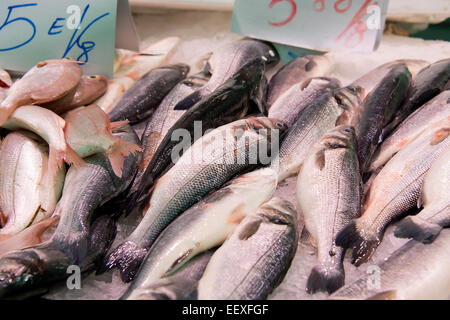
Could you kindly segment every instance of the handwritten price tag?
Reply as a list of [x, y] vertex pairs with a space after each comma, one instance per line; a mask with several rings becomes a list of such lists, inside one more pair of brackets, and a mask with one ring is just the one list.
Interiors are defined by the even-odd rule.
[[232, 20], [231, 31], [240, 34], [293, 46], [325, 51], [333, 50], [364, 51], [371, 51], [376, 50], [382, 35], [389, 0], [236, 0]]
[[21, 71], [26, 71], [39, 61], [48, 59], [73, 58], [83, 63], [84, 71], [89, 74], [100, 74], [112, 77], [115, 48], [115, 39], [117, 4], [117, 0], [20, 0], [1, 0], [0, 5], [0, 68]]

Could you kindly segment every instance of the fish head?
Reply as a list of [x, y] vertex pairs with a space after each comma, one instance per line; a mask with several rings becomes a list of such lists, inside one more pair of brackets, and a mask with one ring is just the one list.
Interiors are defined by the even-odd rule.
[[280, 61], [280, 57], [279, 54], [273, 45], [269, 42], [264, 42], [267, 48], [262, 56], [262, 58], [264, 61], [266, 66], [269, 68], [275, 65]]
[[356, 136], [354, 127], [349, 125], [340, 125], [327, 132], [321, 139], [319, 144], [321, 145], [321, 149], [325, 149], [330, 150], [342, 148], [351, 149], [356, 150]]
[[326, 55], [308, 55], [303, 57], [303, 58], [307, 60], [307, 62], [304, 67], [306, 72], [323, 75], [328, 73], [330, 72], [333, 65], [333, 61], [330, 56]]
[[292, 203], [288, 201], [278, 197], [274, 197], [260, 206], [255, 214], [258, 216], [265, 222], [270, 223], [281, 225], [295, 225], [297, 222], [297, 211], [295, 207]]
[[188, 65], [181, 63], [177, 63], [179, 64], [167, 65], [169, 66], [160, 67], [160, 68], [176, 70], [180, 73], [181, 77], [184, 78], [187, 76], [190, 70], [190, 68]]
[[313, 77], [315, 78], [310, 78], [302, 83], [300, 88], [303, 90], [308, 87], [311, 86], [329, 88], [332, 90], [336, 90], [336, 89], [340, 88], [340, 82], [339, 80], [335, 78], [323, 77]]
[[338, 106], [343, 111], [336, 121], [336, 125], [349, 124], [353, 115], [356, 114], [361, 105], [363, 100], [364, 91], [363, 87], [350, 85], [349, 86], [335, 90], [333, 94], [335, 100]]

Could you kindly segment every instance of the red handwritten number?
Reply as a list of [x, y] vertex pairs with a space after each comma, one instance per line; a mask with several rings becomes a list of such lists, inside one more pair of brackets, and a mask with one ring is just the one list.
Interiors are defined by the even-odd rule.
[[[349, 10], [352, 4], [352, 0], [339, 0], [335, 2], [334, 7], [335, 11], [339, 13], [344, 13]], [[347, 4], [347, 6], [343, 7], [344, 8], [340, 7], [345, 1]]]
[[285, 20], [281, 22], [269, 22], [270, 25], [275, 26], [283, 26], [287, 24], [292, 21], [295, 16], [297, 12], [297, 6], [294, 0], [272, 0], [269, 5], [269, 8], [271, 8], [276, 4], [280, 2], [287, 1], [291, 6], [291, 12], [288, 18]]
[[[364, 35], [367, 30], [367, 27], [365, 23], [362, 19], [365, 17], [367, 8], [370, 4], [372, 0], [366, 0], [360, 9], [355, 15], [352, 19], [348, 26], [344, 30], [344, 31], [339, 34], [335, 41], [340, 41], [346, 34], [348, 35], [345, 41], [346, 45], [352, 47], [356, 47], [358, 45], [363, 41]], [[355, 35], [359, 35], [357, 43], [352, 46], [350, 45], [350, 41], [352, 40]], [[350, 33], [350, 31], [354, 26], [354, 31]]]
[[315, 0], [314, 5], [314, 10], [317, 12], [322, 12], [325, 8], [325, 3], [324, 1], [326, 0]]

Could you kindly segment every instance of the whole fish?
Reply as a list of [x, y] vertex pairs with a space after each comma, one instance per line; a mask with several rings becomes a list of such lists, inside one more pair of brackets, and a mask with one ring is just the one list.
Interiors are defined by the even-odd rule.
[[[358, 86], [362, 87], [367, 95], [375, 89], [379, 84], [393, 68], [403, 65], [407, 67], [413, 77], [421, 70], [430, 64], [426, 61], [422, 60], [408, 59], [402, 59], [400, 60], [396, 60], [389, 62], [377, 67], [356, 80], [351, 84], [354, 86]], [[363, 99], [366, 97], [363, 95]]]
[[[206, 130], [216, 128], [220, 126], [242, 118], [247, 114], [251, 103], [255, 104], [259, 106], [261, 111], [265, 109], [262, 105], [264, 97], [261, 85], [264, 74], [264, 63], [262, 59], [255, 59], [243, 66], [237, 73], [211, 94], [202, 100], [189, 110], [184, 113], [168, 131], [163, 139], [160, 143], [145, 171], [142, 176], [140, 185], [133, 186], [137, 191], [129, 195], [126, 213], [131, 212], [135, 207], [139, 207], [146, 203], [148, 198], [150, 189], [153, 185], [155, 180], [174, 162], [172, 156], [175, 146], [181, 146], [183, 149], [189, 147], [193, 140], [198, 139]], [[186, 135], [189, 133], [191, 141], [176, 141], [182, 131]], [[200, 130], [196, 129], [196, 124], [201, 124]]]
[[384, 126], [389, 123], [405, 97], [411, 81], [411, 75], [408, 69], [405, 65], [401, 64], [392, 68], [376, 87], [367, 95], [355, 116], [352, 118], [351, 123], [355, 128], [357, 137], [358, 153], [358, 157], [361, 165], [360, 168], [362, 173], [370, 163], [371, 158], [378, 144], [381, 133]]
[[424, 208], [418, 215], [405, 218], [397, 227], [395, 231], [395, 236], [403, 238], [413, 238], [424, 243], [429, 243], [435, 240], [443, 228], [450, 227], [450, 199], [448, 196], [448, 187], [450, 184], [450, 148], [438, 158], [433, 164], [425, 178], [419, 201], [419, 207], [424, 206]]
[[62, 114], [69, 111], [81, 106], [85, 106], [90, 104], [96, 100], [100, 97], [106, 92], [107, 86], [107, 78], [103, 76], [93, 75], [91, 76], [83, 76], [78, 84], [72, 91], [61, 98], [55, 101], [49, 103], [41, 104], [42, 107], [49, 109], [53, 111], [58, 114]]
[[433, 98], [445, 89], [447, 83], [450, 79], [450, 59], [445, 59], [432, 64], [420, 71], [414, 78], [408, 91], [406, 99], [400, 109], [396, 113], [394, 118], [387, 128], [384, 129], [383, 135], [385, 136], [397, 126], [413, 112], [418, 108], [428, 101]]
[[210, 191], [218, 188], [236, 175], [255, 168], [259, 165], [269, 163], [274, 155], [263, 154], [277, 146], [279, 134], [285, 128], [283, 124], [275, 120], [262, 117], [239, 120], [211, 131], [193, 144], [167, 173], [160, 178], [155, 186], [150, 200], [149, 207], [137, 228], [110, 254], [105, 263], [105, 269], [117, 267], [121, 270], [122, 280], [127, 281], [132, 280], [152, 244], [165, 228], [180, 214], [197, 202]]
[[189, 66], [182, 64], [177, 64], [153, 69], [136, 82], [132, 87], [125, 92], [115, 106], [109, 113], [110, 121], [119, 121], [128, 120], [132, 123], [138, 122], [150, 116], [164, 98], [178, 82], [185, 78], [189, 70]]
[[300, 83], [294, 84], [273, 103], [269, 111], [269, 117], [279, 119], [285, 123], [288, 127], [292, 126], [302, 110], [320, 96], [339, 88], [340, 84], [339, 80], [331, 78], [312, 78]]
[[65, 117], [66, 124], [64, 131], [67, 143], [77, 154], [83, 158], [101, 152], [105, 152], [117, 177], [122, 177], [122, 168], [124, 163], [124, 159], [131, 153], [142, 152], [142, 148], [138, 145], [127, 141], [113, 135], [112, 130], [117, 127], [124, 126], [123, 122], [115, 123], [111, 123], [106, 113], [96, 105], [92, 105], [87, 107], [83, 107], [70, 111]]
[[343, 230], [339, 233], [336, 239], [336, 244], [345, 248], [353, 248], [352, 257], [352, 263], [358, 266], [367, 261], [372, 255], [381, 241], [386, 227], [395, 219], [400, 218], [405, 215], [407, 211], [416, 205], [423, 183], [424, 177], [430, 168], [433, 162], [437, 158], [450, 147], [450, 140], [448, 136], [450, 132], [450, 127], [447, 122], [447, 125], [427, 133], [418, 138], [400, 151], [387, 163], [373, 181], [368, 192], [365, 196], [363, 212], [362, 216], [352, 222]]
[[271, 108], [275, 101], [286, 92], [294, 85], [301, 83], [311, 78], [318, 77], [322, 77], [328, 74], [331, 70], [333, 63], [330, 57], [326, 56], [310, 55], [294, 59], [280, 69], [271, 79], [269, 83], [267, 97], [267, 102], [268, 108]]
[[80, 81], [82, 73], [81, 69], [76, 61], [64, 59], [65, 60], [51, 60], [40, 62], [26, 73], [22, 78], [14, 83], [10, 88], [7, 96], [0, 105], [0, 125], [4, 124], [7, 119], [14, 111], [18, 107], [31, 104], [41, 104], [51, 102], [64, 96], [76, 87]]
[[443, 92], [418, 109], [414, 112], [396, 128], [396, 130], [383, 141], [374, 154], [373, 159], [368, 169], [369, 172], [376, 172], [398, 152], [421, 134], [425, 129], [432, 129], [437, 122], [450, 118], [450, 90], [443, 91]]
[[408, 242], [393, 253], [390, 257], [378, 264], [379, 288], [375, 286], [367, 286], [374, 278], [374, 274], [368, 274], [354, 282], [342, 288], [331, 296], [332, 299], [347, 300], [351, 299], [394, 300], [418, 300], [429, 299], [444, 300], [448, 299], [450, 290], [450, 275], [447, 268], [450, 264], [450, 230], [443, 230], [440, 236], [431, 244], [426, 245], [416, 241], [412, 240]]
[[319, 291], [333, 292], [344, 285], [345, 275], [343, 265], [344, 249], [336, 246], [335, 240], [338, 233], [354, 219], [360, 216], [361, 182], [356, 146], [356, 139], [354, 127], [343, 125], [330, 130], [315, 144], [311, 153], [304, 162], [298, 176], [297, 185], [297, 197], [299, 208], [305, 219], [305, 226], [313, 238], [318, 250], [318, 263], [312, 270], [307, 283], [307, 292], [312, 293]]
[[253, 215], [247, 216], [241, 223], [233, 234], [213, 255], [198, 285], [198, 300], [221, 300], [225, 299], [236, 300], [258, 300], [265, 299], [282, 280], [288, 269], [296, 251], [298, 238], [297, 213], [294, 206], [290, 203], [279, 198], [274, 198], [261, 206]]
[[38, 137], [33, 136], [27, 132], [16, 131], [7, 135], [2, 144], [0, 155], [0, 178], [1, 182], [0, 195], [0, 205], [2, 213], [7, 219], [6, 223], [0, 231], [1, 236], [16, 234], [34, 223], [38, 222], [52, 214], [61, 195], [66, 171], [64, 166], [58, 169], [55, 175], [50, 175], [47, 169], [48, 161], [48, 149], [47, 144], [38, 140]]
[[[197, 295], [197, 290], [198, 282], [203, 274], [206, 267], [214, 251], [213, 249], [202, 253], [189, 261], [173, 274], [156, 281], [144, 289], [140, 290], [139, 293], [134, 292], [134, 296], [129, 298], [135, 300], [195, 300]], [[120, 298], [125, 300], [125, 297]]]
[[279, 157], [273, 161], [272, 167], [279, 172], [279, 180], [280, 182], [289, 177], [297, 174], [304, 160], [310, 152], [310, 147], [316, 142], [329, 130], [333, 128], [337, 125], [348, 124], [349, 120], [361, 102], [360, 97], [362, 93], [361, 88], [349, 86], [335, 91], [326, 93], [314, 100], [304, 108], [295, 122], [288, 130], [281, 144]]
[[276, 172], [269, 168], [265, 168], [242, 175], [232, 180], [225, 186], [209, 195], [182, 214], [169, 225], [158, 238], [152, 246], [141, 267], [136, 278], [122, 298], [134, 299], [151, 287], [155, 281], [173, 273], [198, 254], [222, 244], [232, 233], [245, 216], [254, 214], [258, 206], [271, 199], [277, 186], [277, 179]]
[[185, 110], [189, 109], [198, 102], [209, 95], [228, 81], [235, 74], [251, 61], [255, 59], [263, 59], [264, 65], [268, 68], [275, 65], [279, 62], [279, 56], [275, 48], [269, 43], [249, 38], [245, 38], [240, 40], [230, 43], [219, 49], [213, 54], [208, 63], [209, 68], [212, 72], [211, 78], [205, 86], [183, 99], [175, 106], [174, 110]]

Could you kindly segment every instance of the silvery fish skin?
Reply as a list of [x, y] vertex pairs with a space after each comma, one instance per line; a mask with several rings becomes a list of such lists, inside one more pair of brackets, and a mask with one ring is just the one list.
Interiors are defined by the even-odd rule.
[[302, 110], [320, 96], [326, 93], [339, 88], [340, 84], [339, 80], [331, 78], [312, 78], [300, 83], [294, 84], [273, 103], [269, 111], [269, 117], [279, 119], [285, 123], [288, 127], [292, 126]]
[[405, 101], [395, 115], [395, 117], [383, 134], [386, 135], [412, 113], [418, 108], [444, 90], [450, 78], [450, 59], [445, 59], [432, 64], [420, 71], [414, 78]]
[[153, 191], [147, 211], [137, 228], [108, 257], [105, 262], [105, 270], [117, 267], [121, 270], [122, 280], [127, 282], [132, 280], [151, 246], [164, 229], [179, 215], [212, 190], [220, 187], [229, 180], [236, 175], [253, 169], [262, 164], [268, 164], [273, 157], [272, 153], [267, 159], [261, 150], [265, 147], [269, 152], [277, 148], [280, 130], [285, 130], [284, 125], [278, 121], [262, 117], [239, 120], [215, 129], [198, 140], [189, 148], [169, 171], [159, 179]]
[[354, 127], [343, 125], [335, 128], [326, 133], [315, 145], [311, 153], [304, 162], [297, 181], [297, 197], [299, 208], [305, 219], [305, 226], [313, 238], [318, 250], [318, 263], [312, 270], [307, 283], [307, 292], [312, 293], [319, 291], [333, 292], [344, 285], [345, 276], [343, 264], [345, 250], [337, 246], [335, 242], [336, 236], [343, 229], [354, 219], [360, 216], [361, 198], [361, 181], [356, 146], [356, 139]]
[[11, 235], [16, 234], [26, 228], [30, 225], [50, 216], [55, 208], [62, 191], [66, 170], [64, 166], [58, 169], [55, 175], [49, 175], [47, 170], [48, 158], [48, 148], [45, 142], [30, 133], [17, 131], [7, 135], [2, 144], [0, 156], [0, 177], [1, 181], [0, 196], [0, 205], [2, 213], [6, 216], [7, 222], [0, 231], [0, 235]]
[[177, 64], [153, 69], [140, 79], [129, 89], [124, 93], [113, 109], [109, 113], [110, 121], [119, 121], [128, 120], [132, 123], [136, 123], [150, 116], [164, 98], [177, 83], [186, 77], [189, 70], [189, 66], [182, 64]]
[[434, 161], [450, 147], [450, 141], [448, 137], [450, 129], [448, 125], [428, 132], [397, 153], [383, 168], [373, 181], [363, 203], [363, 212], [361, 217], [355, 220], [339, 233], [335, 243], [345, 248], [353, 248], [352, 257], [352, 263], [358, 266], [367, 261], [381, 242], [385, 229], [392, 221], [405, 215], [407, 211], [415, 206], [419, 197], [425, 176]]
[[450, 184], [450, 148], [436, 160], [427, 174], [425, 178], [419, 201], [419, 206], [424, 206], [423, 210], [416, 216], [406, 217], [397, 227], [395, 231], [395, 236], [403, 238], [413, 238], [424, 243], [429, 243], [435, 240], [443, 228], [450, 227], [450, 199], [448, 195], [448, 187]]
[[381, 263], [377, 264], [378, 268], [373, 270], [378, 270], [380, 288], [370, 287], [368, 285], [375, 275], [374, 273], [366, 275], [354, 282], [342, 288], [331, 296], [332, 299], [342, 300], [357, 299], [365, 299], [380, 300], [384, 299], [403, 300], [418, 300], [429, 299], [444, 300], [448, 299], [450, 290], [450, 275], [447, 268], [450, 264], [450, 230], [443, 230], [438, 238], [431, 244], [425, 244], [412, 240], [408, 242], [396, 251], [387, 259]]
[[360, 97], [362, 93], [361, 88], [349, 86], [323, 95], [317, 98], [304, 108], [295, 122], [288, 130], [282, 142], [278, 158], [273, 161], [272, 167], [279, 172], [279, 180], [280, 182], [289, 177], [297, 174], [302, 163], [309, 153], [311, 145], [318, 141], [327, 131], [333, 128], [337, 125], [348, 124], [349, 120], [361, 102]]
[[399, 65], [392, 68], [376, 87], [373, 91], [368, 94], [359, 109], [357, 113], [351, 122], [355, 129], [357, 137], [358, 151], [358, 156], [361, 164], [360, 168], [363, 172], [369, 164], [372, 156], [379, 142], [379, 138], [385, 125], [389, 123], [405, 97], [411, 81], [411, 75], [408, 69], [405, 65]]
[[243, 300], [258, 300], [265, 299], [281, 281], [289, 268], [297, 247], [298, 232], [297, 219], [297, 213], [294, 206], [285, 200], [278, 198], [273, 198], [258, 208], [254, 214], [246, 217], [241, 223], [233, 234], [213, 255], [198, 285], [198, 300], [218, 299]]
[[166, 96], [150, 118], [145, 128], [141, 139], [144, 151], [142, 160], [139, 166], [139, 168], [130, 190], [131, 194], [137, 191], [142, 182], [142, 179], [145, 171], [165, 136], [169, 130], [185, 112], [184, 110], [175, 110], [173, 109], [176, 103], [206, 83], [208, 76], [204, 74], [199, 74], [192, 76], [176, 85], [172, 91]]
[[432, 128], [438, 122], [442, 120], [449, 119], [450, 115], [450, 90], [446, 90], [430, 101], [418, 109], [400, 124], [393, 133], [386, 138], [378, 148], [375, 153], [372, 161], [368, 169], [369, 172], [376, 172], [400, 150], [420, 135], [424, 130]]
[[213, 54], [209, 61], [209, 67], [212, 72], [211, 78], [206, 85], [182, 100], [175, 106], [174, 110], [186, 110], [190, 108], [198, 102], [213, 92], [225, 83], [244, 66], [255, 59], [262, 59], [267, 68], [271, 67], [279, 62], [279, 56], [275, 48], [270, 43], [248, 38], [243, 39], [230, 43], [219, 49]]
[[271, 79], [269, 83], [267, 97], [267, 102], [268, 108], [272, 108], [272, 105], [286, 92], [294, 85], [315, 77], [322, 77], [328, 74], [331, 70], [333, 63], [330, 57], [326, 56], [308, 55], [303, 57], [299, 57], [291, 61], [279, 70], [277, 72]]
[[135, 280], [122, 298], [131, 299], [136, 299], [159, 279], [173, 273], [198, 254], [204, 251], [222, 244], [232, 233], [245, 216], [254, 214], [258, 206], [271, 199], [277, 186], [277, 177], [276, 172], [269, 168], [265, 168], [242, 175], [230, 181], [227, 185], [207, 196], [198, 203], [183, 213], [167, 227], [154, 243], [144, 261]]
[[181, 267], [181, 269], [172, 275], [166, 277], [156, 281], [144, 289], [134, 296], [133, 300], [196, 300], [198, 282], [203, 274], [206, 267], [211, 258], [211, 257], [215, 250], [209, 250], [197, 256]]
[[366, 95], [373, 91], [391, 70], [399, 65], [403, 65], [407, 67], [413, 77], [421, 70], [429, 65], [429, 63], [423, 60], [407, 59], [402, 59], [389, 62], [378, 67], [369, 72], [353, 82], [352, 85], [357, 86], [364, 88]]
[[[261, 84], [265, 78], [264, 73], [264, 64], [263, 60], [259, 58], [251, 61], [245, 65], [232, 77], [216, 90], [183, 114], [169, 130], [162, 141], [161, 141], [141, 179], [140, 185], [135, 187], [137, 191], [132, 194], [130, 194], [125, 212], [128, 213], [137, 208], [142, 207], [147, 201], [151, 188], [158, 177], [169, 167], [173, 164], [172, 155], [175, 146], [181, 146], [185, 148], [192, 144], [192, 140], [197, 139], [207, 130], [216, 128], [220, 126], [242, 118], [247, 114], [251, 104], [255, 104], [260, 106], [260, 110], [264, 110], [263, 103], [263, 89]], [[181, 132], [181, 128], [185, 133], [189, 133], [191, 141], [177, 141], [181, 138], [176, 134]], [[201, 125], [201, 132], [196, 132], [195, 128], [199, 121]]]

